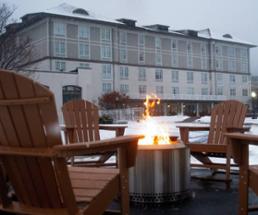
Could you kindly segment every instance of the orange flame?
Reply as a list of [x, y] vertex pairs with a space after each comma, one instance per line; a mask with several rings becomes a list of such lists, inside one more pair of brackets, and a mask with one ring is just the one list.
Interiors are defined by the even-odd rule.
[[146, 99], [144, 103], [145, 107], [145, 110], [142, 123], [144, 129], [143, 130], [144, 138], [140, 139], [137, 144], [144, 145], [149, 145], [153, 144], [157, 145], [162, 144], [171, 144], [172, 142], [170, 139], [168, 126], [165, 125], [161, 123], [158, 123], [155, 119], [151, 117], [151, 112], [154, 110], [155, 106], [160, 104], [160, 98], [153, 94], [151, 95], [146, 95]]

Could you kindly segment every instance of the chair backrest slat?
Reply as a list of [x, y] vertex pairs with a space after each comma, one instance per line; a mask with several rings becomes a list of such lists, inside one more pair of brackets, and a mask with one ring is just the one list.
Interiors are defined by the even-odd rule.
[[[0, 108], [1, 114], [1, 119], [3, 131], [6, 135], [7, 143], [1, 143], [4, 145], [10, 144], [10, 146], [26, 146], [27, 144], [31, 144], [29, 135], [26, 131], [27, 126], [23, 118], [23, 114], [22, 107], [18, 106], [5, 106]], [[18, 196], [22, 197], [21, 201], [35, 205], [39, 204], [39, 200], [35, 193], [35, 188], [31, 185], [33, 185], [31, 178], [31, 174], [25, 158], [21, 157], [14, 157], [13, 161], [9, 158], [4, 159], [3, 161], [7, 160], [6, 164], [10, 164], [9, 168], [7, 171], [12, 179], [17, 176], [16, 172], [21, 175], [20, 179], [23, 185], [21, 188], [20, 183], [13, 186], [19, 186], [17, 192]], [[8, 99], [17, 99], [18, 97], [16, 82], [13, 76], [1, 74], [1, 100]], [[27, 189], [30, 193], [30, 196], [26, 191]]]
[[[60, 127], [59, 129], [54, 98], [53, 94], [47, 89], [39, 84], [27, 78], [9, 71], [0, 71], [0, 99], [4, 105], [0, 105], [0, 135], [0, 145], [15, 147], [31, 147], [42, 148], [51, 147], [54, 145], [61, 144]], [[11, 156], [1, 156], [1, 158], [19, 201], [26, 204], [37, 207], [52, 208], [58, 208], [63, 207], [63, 200], [59, 188], [59, 183], [55, 172], [54, 163], [51, 158], [42, 158], [19, 156]], [[7, 100], [12, 101], [9, 105]], [[42, 97], [46, 98], [43, 102]], [[65, 167], [65, 162], [62, 163]]]
[[98, 110], [97, 106], [85, 100], [72, 100], [74, 101], [70, 101], [63, 105], [62, 109], [64, 118], [65, 125], [70, 127], [74, 127], [74, 135], [72, 135], [76, 138], [73, 140], [68, 140], [71, 142], [85, 142], [99, 140], [100, 138], [99, 134], [99, 130], [98, 119], [99, 119]]
[[232, 100], [227, 100], [229, 101], [222, 102], [214, 106], [212, 110], [211, 116], [210, 131], [208, 137], [208, 143], [217, 144], [225, 144], [226, 139], [223, 134], [223, 133], [227, 131], [227, 128], [231, 127], [235, 127], [239, 128], [243, 127], [245, 117], [247, 109], [247, 107], [242, 103], [238, 101]]

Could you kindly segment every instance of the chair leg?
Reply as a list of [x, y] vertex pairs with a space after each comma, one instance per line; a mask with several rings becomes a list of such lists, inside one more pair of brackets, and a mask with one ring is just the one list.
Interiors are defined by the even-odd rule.
[[243, 152], [242, 161], [239, 167], [239, 200], [240, 204], [239, 211], [239, 215], [247, 215], [248, 213], [248, 185], [249, 187], [248, 178], [248, 156], [249, 158], [248, 146], [243, 144], [243, 145], [241, 148], [242, 154]]
[[231, 157], [228, 155], [227, 154], [226, 163], [226, 189], [230, 189], [231, 187], [230, 172]]
[[126, 163], [124, 159], [121, 158], [125, 157], [124, 158], [126, 157], [126, 152], [124, 148], [120, 148], [118, 154], [118, 161], [120, 173], [120, 185], [121, 203], [121, 214], [124, 215], [129, 215], [129, 188], [128, 183], [129, 185], [128, 178], [128, 168], [126, 167]]
[[196, 159], [202, 163], [208, 164], [212, 164], [212, 161], [209, 159], [210, 158], [202, 153], [198, 153], [192, 152], [191, 155], [196, 158]]
[[121, 189], [120, 187], [121, 191], [121, 214], [124, 215], [129, 215], [129, 194], [128, 181], [128, 177], [124, 176], [121, 176], [127, 179], [122, 179], [123, 183], [121, 183]]

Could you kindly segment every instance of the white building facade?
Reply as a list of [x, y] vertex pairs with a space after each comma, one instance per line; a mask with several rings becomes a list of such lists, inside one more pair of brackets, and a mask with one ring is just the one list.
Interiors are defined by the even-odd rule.
[[58, 109], [66, 101], [73, 98], [83, 98], [98, 103], [98, 98], [105, 93], [115, 90], [129, 95], [132, 101], [132, 105], [141, 106], [146, 94], [155, 93], [163, 100], [160, 109], [160, 113], [171, 114], [182, 112], [193, 114], [204, 114], [209, 111], [213, 104], [228, 99], [234, 99], [239, 100], [247, 104], [250, 99], [251, 84], [250, 79], [250, 62], [249, 49], [256, 46], [250, 43], [242, 41], [228, 34], [220, 35], [212, 33], [208, 28], [202, 31], [192, 30], [185, 30], [171, 31], [168, 26], [160, 25], [155, 25], [140, 27], [136, 25], [134, 20], [122, 19], [112, 21], [91, 16], [91, 12], [65, 4], [40, 13], [28, 14], [22, 17], [22, 22], [17, 28], [21, 36], [30, 36], [33, 46], [33, 56], [29, 65], [25, 65], [25, 70], [34, 71], [33, 77], [47, 86], [55, 93]]

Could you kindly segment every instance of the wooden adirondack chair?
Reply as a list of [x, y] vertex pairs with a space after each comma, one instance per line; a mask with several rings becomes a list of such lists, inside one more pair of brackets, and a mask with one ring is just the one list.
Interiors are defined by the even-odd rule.
[[[225, 181], [228, 189], [230, 186], [230, 181], [231, 151], [227, 143], [227, 139], [225, 137], [223, 133], [227, 132], [236, 131], [240, 131], [242, 132], [248, 130], [248, 129], [243, 128], [243, 125], [247, 109], [247, 107], [242, 102], [231, 100], [227, 100], [229, 101], [222, 102], [214, 106], [213, 110], [212, 108], [210, 127], [196, 126], [185, 126], [183, 125], [179, 126], [181, 138], [185, 144], [189, 146], [191, 154], [202, 163], [200, 164], [191, 164], [191, 166], [196, 167], [205, 167], [213, 169], [224, 169], [226, 172], [225, 179], [217, 179], [213, 177], [206, 177], [205, 179], [220, 181]], [[189, 143], [189, 131], [200, 131], [202, 130], [209, 130], [208, 140], [207, 143]], [[215, 163], [210, 160], [210, 157], [226, 158], [226, 163]]]
[[[28, 78], [10, 71], [0, 70], [0, 168], [0, 211], [28, 214], [84, 214], [93, 215], [102, 214], [109, 205], [112, 200], [119, 192], [121, 196], [122, 214], [129, 214], [128, 189], [128, 168], [133, 165], [136, 154], [138, 136], [125, 136], [106, 140], [80, 144], [62, 145], [61, 141], [60, 128], [58, 122], [54, 96], [48, 89]], [[119, 164], [119, 168], [97, 168], [75, 167], [67, 166], [65, 158], [71, 156], [90, 153], [96, 153], [100, 151], [112, 151], [118, 149]], [[18, 200], [13, 200], [9, 198], [6, 182], [7, 177]]]
[[[94, 104], [86, 100], [73, 100], [64, 104], [62, 108], [63, 116], [65, 125], [64, 129], [65, 129], [66, 142], [70, 144], [75, 143], [82, 142], [86, 142], [100, 140], [100, 135], [99, 130], [100, 128], [108, 130], [113, 130], [116, 132], [116, 136], [122, 136], [127, 125], [99, 125], [99, 116], [98, 107]], [[96, 161], [96, 159], [86, 161], [82, 161], [72, 158], [72, 165], [89, 166], [97, 166], [105, 164], [106, 165], [116, 165], [113, 163], [104, 163], [115, 153], [109, 152], [110, 153], [100, 153], [94, 157], [99, 157]]]
[[245, 134], [237, 133], [230, 133], [232, 134], [227, 133], [226, 136], [227, 136], [229, 140], [228, 141], [230, 144], [232, 148], [232, 155], [234, 159], [234, 161], [238, 164], [240, 169], [239, 180], [239, 204], [240, 202], [238, 213], [240, 215], [247, 215], [249, 210], [250, 211], [258, 210], [258, 206], [254, 206], [250, 207], [249, 204], [248, 199], [249, 201], [248, 194], [248, 188], [252, 189], [257, 196], [258, 194], [258, 163], [257, 161], [257, 165], [249, 165], [249, 146], [250, 144], [257, 145], [258, 147], [258, 135]]

